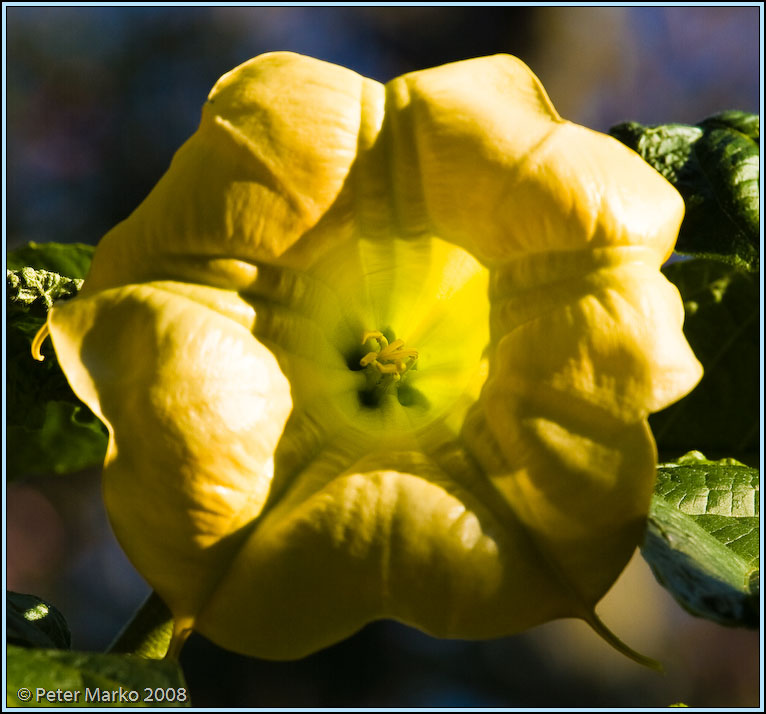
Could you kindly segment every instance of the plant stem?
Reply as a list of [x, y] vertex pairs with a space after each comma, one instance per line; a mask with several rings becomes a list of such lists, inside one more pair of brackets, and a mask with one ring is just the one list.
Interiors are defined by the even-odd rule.
[[131, 654], [152, 659], [161, 659], [166, 656], [173, 632], [173, 619], [168, 607], [153, 590], [106, 650], [110, 653]]

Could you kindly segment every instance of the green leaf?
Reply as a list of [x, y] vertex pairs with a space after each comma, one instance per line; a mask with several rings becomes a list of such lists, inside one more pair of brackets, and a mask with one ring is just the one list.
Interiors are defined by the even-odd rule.
[[51, 604], [35, 596], [8, 591], [7, 596], [7, 612], [6, 616], [7, 632], [7, 641], [11, 644], [28, 647], [69, 649], [71, 642], [71, 636], [66, 622], [62, 614]]
[[685, 609], [694, 614], [726, 625], [758, 628], [759, 622], [759, 472], [732, 459], [709, 461], [700, 452], [690, 452], [676, 462], [660, 465], [642, 553], [659, 581]]
[[732, 129], [737, 131], [748, 137], [757, 144], [759, 143], [760, 134], [759, 129], [760, 119], [758, 115], [735, 110], [727, 110], [719, 113], [699, 122], [699, 126], [705, 129], [712, 128], [717, 128]]
[[705, 119], [695, 126], [676, 124], [644, 126], [633, 121], [612, 127], [610, 133], [638, 153], [678, 189], [686, 203], [686, 213], [676, 247], [678, 253], [710, 258], [750, 271], [759, 271], [759, 116], [741, 112], [729, 111]]
[[36, 650], [9, 646], [7, 653], [7, 706], [44, 707], [171, 707], [190, 706], [188, 690], [180, 666], [169, 660], [151, 660], [128, 655], [97, 654], [56, 650]]
[[758, 452], [760, 434], [759, 373], [760, 357], [758, 276], [706, 258], [673, 263], [662, 270], [679, 289], [686, 313], [684, 331], [686, 338], [705, 370], [703, 379], [695, 390], [681, 401], [649, 418], [660, 452], [683, 453], [702, 443], [712, 452], [741, 456]]
[[28, 267], [47, 271], [71, 278], [85, 279], [96, 247], [79, 243], [69, 244], [62, 244], [53, 242], [40, 244], [31, 242], [23, 246], [9, 252], [7, 258], [7, 270], [19, 270]]
[[[48, 310], [55, 301], [71, 297], [79, 291], [82, 280], [31, 267], [7, 271], [7, 315], [8, 319], [6, 360], [7, 372], [7, 438], [10, 445], [7, 454], [7, 471], [10, 478], [36, 473], [67, 473], [102, 464], [107, 442], [106, 429], [96, 417], [73, 393], [57, 362], [54, 351], [48, 342], [43, 345], [44, 362], [34, 361], [31, 352], [32, 339], [45, 322]], [[43, 246], [34, 246], [25, 254], [23, 249], [15, 252], [34, 257], [40, 262], [46, 257], [49, 265], [71, 263], [72, 269], [81, 273], [85, 270], [84, 261], [90, 254], [85, 248], [74, 246], [69, 253], [60, 246], [49, 254]]]
[[678, 253], [696, 256], [696, 260], [678, 262], [664, 268], [665, 275], [680, 289], [686, 310], [685, 335], [706, 372], [699, 386], [685, 399], [649, 419], [661, 451], [683, 452], [704, 443], [709, 450], [745, 455], [757, 451], [759, 440], [759, 399], [758, 395], [759, 351], [759, 116], [731, 110], [710, 117], [693, 126], [674, 124], [646, 127], [634, 122], [614, 126], [610, 132], [634, 150], [675, 185], [685, 199], [686, 213], [676, 247]]
[[161, 659], [167, 655], [172, 638], [174, 625], [172, 615], [170, 611], [158, 595], [153, 590], [145, 601], [125, 626], [107, 650], [112, 653], [122, 653], [139, 655], [146, 658]]
[[25, 415], [40, 417], [31, 427], [21, 424], [8, 424], [6, 432], [10, 447], [7, 454], [7, 467], [9, 476], [14, 477], [27, 474], [41, 474], [45, 473], [66, 474], [102, 464], [104, 459], [108, 437], [102, 423], [83, 405], [60, 401], [49, 401], [40, 407], [32, 410]]

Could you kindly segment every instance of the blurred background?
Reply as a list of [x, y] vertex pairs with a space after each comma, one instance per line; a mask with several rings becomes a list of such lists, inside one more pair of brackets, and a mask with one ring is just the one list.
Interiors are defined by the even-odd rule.
[[[504, 51], [521, 57], [542, 80], [561, 116], [602, 131], [621, 121], [693, 123], [722, 109], [760, 110], [759, 7], [114, 7], [6, 7], [6, 239], [9, 250], [28, 241], [94, 242], [138, 205], [165, 171], [175, 150], [195, 130], [206, 94], [220, 75], [254, 55], [273, 50], [292, 50], [337, 63], [380, 81], [447, 62]], [[554, 622], [517, 637], [482, 643], [436, 640], [394, 623], [375, 623], [347, 641], [296, 663], [272, 663], [232, 655], [193, 635], [181, 657], [195, 707], [664, 707], [679, 700], [695, 707], [753, 707], [759, 704], [759, 636], [754, 632], [727, 629], [686, 615], [655, 581], [639, 555], [598, 608], [603, 620], [633, 647], [664, 662], [665, 676], [640, 668], [609, 649], [580, 622]], [[7, 588], [35, 594], [59, 606], [71, 625], [75, 649], [103, 649], [149, 591], [112, 538], [101, 504], [98, 472], [84, 472], [73, 476], [29, 478], [9, 484], [7, 495]]]

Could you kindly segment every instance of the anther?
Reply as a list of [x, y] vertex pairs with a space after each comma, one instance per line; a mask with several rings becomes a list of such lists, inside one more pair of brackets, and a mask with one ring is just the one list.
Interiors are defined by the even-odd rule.
[[49, 328], [47, 322], [46, 322], [35, 335], [31, 345], [31, 350], [33, 358], [38, 361], [44, 361], [45, 358], [41, 351], [42, 345], [50, 334]]

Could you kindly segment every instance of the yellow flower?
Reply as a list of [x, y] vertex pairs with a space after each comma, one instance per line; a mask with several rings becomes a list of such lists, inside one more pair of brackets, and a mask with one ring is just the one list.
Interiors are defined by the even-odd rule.
[[683, 213], [682, 198], [662, 177], [618, 141], [560, 119], [536, 77], [520, 60], [501, 54], [407, 74], [384, 85], [324, 62], [286, 52], [259, 56], [223, 76], [210, 93], [198, 130], [178, 151], [166, 175], [132, 215], [104, 236], [80, 297], [50, 311], [49, 327], [58, 358], [75, 392], [110, 428], [103, 497], [116, 534], [131, 560], [174, 612], [178, 641], [192, 628], [232, 651], [276, 659], [297, 658], [342, 639], [374, 619], [392, 618], [444, 637], [479, 638], [507, 635], [556, 617], [581, 617], [610, 639], [593, 610], [628, 561], [641, 537], [654, 477], [656, 450], [645, 418], [690, 391], [702, 373], [682, 334], [683, 309], [677, 292], [658, 270], [672, 250]]

